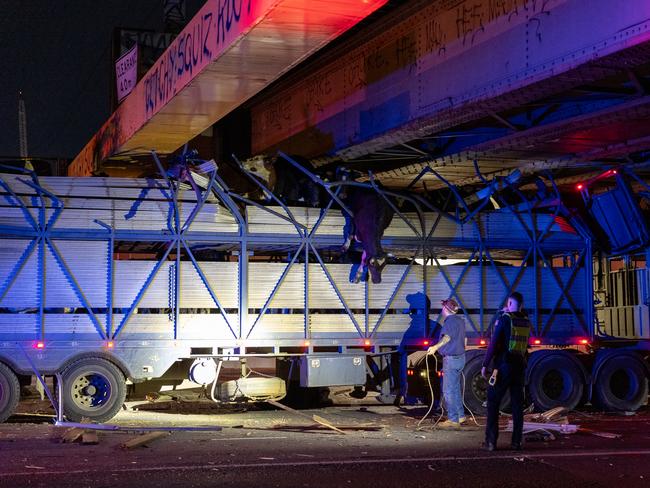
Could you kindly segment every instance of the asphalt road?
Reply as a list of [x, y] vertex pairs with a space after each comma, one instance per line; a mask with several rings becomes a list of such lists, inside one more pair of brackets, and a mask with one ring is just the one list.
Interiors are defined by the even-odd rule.
[[527, 442], [525, 451], [517, 452], [504, 449], [509, 445], [509, 433], [502, 433], [498, 452], [488, 453], [480, 449], [484, 431], [479, 427], [455, 431], [432, 430], [430, 421], [424, 421], [422, 432], [415, 429], [424, 409], [399, 410], [393, 407], [352, 405], [304, 412], [319, 415], [338, 425], [366, 425], [380, 429], [373, 431], [351, 431], [344, 435], [325, 430], [301, 430], [310, 422], [286, 412], [265, 410], [225, 413], [206, 407], [201, 414], [188, 412], [186, 408], [122, 412], [112, 423], [122, 426], [143, 427], [224, 426], [222, 431], [200, 432], [176, 431], [143, 447], [126, 450], [120, 445], [139, 434], [132, 431], [100, 432], [98, 445], [58, 442], [66, 429], [52, 426], [46, 417], [16, 416], [0, 428], [0, 487], [102, 487], [141, 488], [146, 486], [175, 487], [267, 487], [424, 486], [519, 487], [523, 486], [616, 487], [650, 487], [650, 411], [646, 410], [633, 416], [571, 415], [570, 421], [593, 430], [621, 435], [614, 439], [581, 432], [547, 441]]

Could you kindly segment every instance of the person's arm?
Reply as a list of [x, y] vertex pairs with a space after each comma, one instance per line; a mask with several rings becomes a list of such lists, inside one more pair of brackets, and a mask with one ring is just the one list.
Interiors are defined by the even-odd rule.
[[432, 346], [428, 348], [427, 353], [428, 354], [435, 354], [436, 351], [440, 348], [446, 344], [451, 340], [450, 336], [445, 334], [439, 342]]
[[506, 322], [507, 322], [506, 318], [502, 316], [499, 319], [496, 324], [496, 327], [492, 339], [489, 344], [482, 366], [481, 373], [483, 377], [487, 377], [487, 368], [493, 360], [498, 351], [501, 349], [501, 344], [505, 332]]

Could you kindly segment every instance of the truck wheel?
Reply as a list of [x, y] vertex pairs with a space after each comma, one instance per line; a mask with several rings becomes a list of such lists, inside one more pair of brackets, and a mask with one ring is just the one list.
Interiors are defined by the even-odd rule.
[[569, 356], [558, 354], [551, 354], [541, 359], [533, 367], [529, 383], [529, 393], [537, 410], [545, 411], [560, 406], [565, 407], [570, 410], [575, 409], [582, 399], [584, 388], [584, 381], [579, 367]]
[[11, 369], [4, 364], [0, 363], [0, 424], [9, 418], [13, 414], [20, 398], [20, 385], [18, 379]]
[[121, 370], [112, 363], [103, 359], [90, 357], [78, 360], [67, 367], [63, 372], [62, 378], [63, 382], [63, 407], [66, 418], [71, 421], [78, 422], [84, 417], [96, 422], [103, 422], [109, 420], [117, 414], [124, 402], [126, 394], [125, 378]]
[[[464, 404], [473, 414], [483, 416], [487, 414], [487, 389], [488, 387], [487, 380], [481, 376], [481, 372], [483, 360], [482, 355], [468, 361], [463, 370], [463, 374], [465, 378], [464, 397]], [[507, 392], [502, 401], [500, 408], [501, 412], [510, 410], [510, 396]]]
[[606, 361], [598, 372], [594, 383], [595, 401], [598, 406], [608, 411], [636, 411], [647, 402], [648, 392], [648, 383], [644, 366], [634, 357], [622, 355], [612, 357]]

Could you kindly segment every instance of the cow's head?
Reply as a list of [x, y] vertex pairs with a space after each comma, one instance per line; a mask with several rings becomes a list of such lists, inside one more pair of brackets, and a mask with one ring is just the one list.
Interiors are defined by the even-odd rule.
[[267, 183], [268, 184], [271, 180], [271, 171], [273, 164], [271, 160], [267, 156], [263, 155], [259, 155], [245, 160], [242, 162], [242, 166], [248, 171]]
[[384, 255], [373, 257], [368, 260], [368, 269], [373, 283], [381, 283], [381, 273], [383, 269], [387, 263], [387, 258], [385, 254]]

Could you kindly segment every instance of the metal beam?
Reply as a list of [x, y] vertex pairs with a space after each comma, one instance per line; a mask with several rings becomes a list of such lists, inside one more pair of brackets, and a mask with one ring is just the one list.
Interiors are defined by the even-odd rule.
[[644, 62], [648, 41], [650, 8], [645, 0], [629, 0], [623, 8], [609, 0], [552, 0], [536, 2], [517, 0], [495, 7], [495, 3], [460, 0], [447, 10], [437, 1], [387, 28], [379, 35], [360, 43], [353, 36], [338, 57], [326, 63], [306, 64], [299, 79], [295, 77], [252, 105], [253, 153], [260, 153], [269, 149], [300, 150], [302, 154], [327, 154], [348, 160], [389, 148], [487, 116], [514, 108], [620, 72]]
[[163, 153], [172, 152], [216, 122], [284, 73], [383, 5], [388, 0], [369, 0], [350, 2], [322, 0], [208, 0], [71, 164], [68, 171], [71, 176], [89, 176], [97, 162], [119, 152], [145, 152], [153, 148]]

